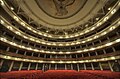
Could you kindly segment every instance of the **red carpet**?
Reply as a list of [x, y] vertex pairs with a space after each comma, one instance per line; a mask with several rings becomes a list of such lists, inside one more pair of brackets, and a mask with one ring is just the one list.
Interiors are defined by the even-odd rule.
[[41, 70], [34, 70], [26, 71], [28, 70], [24, 71], [26, 70], [22, 71], [17, 71], [5, 72], [1, 72], [0, 75], [0, 79], [120, 79], [120, 72], [103, 71], [95, 70], [96, 71], [90, 70], [82, 70], [78, 72], [74, 70], [49, 70], [45, 72], [44, 72]]

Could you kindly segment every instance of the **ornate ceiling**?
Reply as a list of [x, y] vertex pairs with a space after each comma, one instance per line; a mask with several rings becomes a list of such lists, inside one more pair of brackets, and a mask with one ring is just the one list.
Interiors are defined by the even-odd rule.
[[25, 13], [36, 22], [39, 24], [43, 25], [43, 26], [48, 28], [60, 30], [73, 28], [74, 26], [74, 28], [80, 26], [80, 25], [85, 23], [89, 21], [90, 19], [95, 17], [96, 14], [97, 16], [97, 12], [103, 7], [106, 2], [106, 0], [91, 0], [93, 1], [87, 0], [17, 0], [17, 2], [18, 4]]

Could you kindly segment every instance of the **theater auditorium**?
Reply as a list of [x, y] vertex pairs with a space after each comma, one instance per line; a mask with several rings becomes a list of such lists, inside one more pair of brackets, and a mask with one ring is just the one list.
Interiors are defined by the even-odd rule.
[[120, 0], [0, 0], [0, 79], [120, 79]]

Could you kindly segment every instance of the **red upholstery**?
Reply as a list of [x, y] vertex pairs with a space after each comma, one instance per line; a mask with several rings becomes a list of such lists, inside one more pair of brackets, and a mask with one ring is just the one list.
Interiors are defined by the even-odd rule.
[[44, 71], [42, 78], [43, 79], [78, 79], [79, 75], [77, 71], [73, 70], [49, 70], [45, 72]]
[[21, 71], [16, 71], [6, 72], [0, 73], [0, 78], [8, 78], [12, 79], [12, 78], [16, 79], [25, 78], [32, 78], [34, 75], [34, 77], [38, 77], [39, 75], [43, 73], [43, 71], [41, 70], [34, 70], [26, 71], [28, 70], [23, 70]]
[[92, 71], [94, 70], [82, 70], [78, 72], [74, 70], [49, 70], [45, 72], [44, 72], [41, 70], [34, 70], [26, 71], [28, 70], [23, 70], [21, 71], [17, 71], [5, 72], [1, 72], [0, 75], [0, 79], [120, 79], [120, 72], [103, 71], [96, 70]]
[[115, 72], [107, 71], [93, 70], [81, 70], [80, 73], [82, 72], [82, 73], [94, 75], [100, 78], [105, 79], [120, 79], [120, 72]]

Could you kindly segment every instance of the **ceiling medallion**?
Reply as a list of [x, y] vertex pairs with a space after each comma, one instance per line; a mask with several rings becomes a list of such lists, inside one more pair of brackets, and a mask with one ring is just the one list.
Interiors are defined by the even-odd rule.
[[86, 4], [87, 0], [36, 0], [36, 3], [41, 10], [49, 16], [53, 18], [60, 19], [66, 19], [71, 17], [78, 13], [84, 6]]
[[54, 3], [56, 8], [57, 13], [55, 14], [58, 16], [63, 16], [67, 14], [68, 12], [67, 8], [65, 7], [69, 6], [73, 4], [75, 0], [53, 0]]

